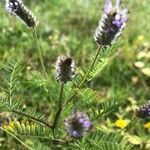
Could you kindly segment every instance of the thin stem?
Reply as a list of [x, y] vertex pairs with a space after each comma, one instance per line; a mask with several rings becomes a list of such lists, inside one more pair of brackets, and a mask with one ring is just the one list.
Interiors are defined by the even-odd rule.
[[65, 106], [73, 99], [76, 94], [76, 90], [75, 90], [71, 97], [65, 102], [64, 106]]
[[13, 137], [24, 146], [28, 149], [31, 150], [32, 150], [34, 149], [30, 147], [25, 143], [21, 140], [15, 135], [7, 130], [3, 129], [5, 128], [0, 127], [0, 129], [4, 131]]
[[31, 116], [30, 115], [16, 110], [12, 110], [12, 112], [13, 112], [20, 115], [24, 116], [31, 119], [40, 123], [51, 129], [52, 129], [52, 125], [38, 118]]
[[45, 68], [43, 59], [42, 54], [42, 52], [39, 40], [37, 33], [35, 28], [33, 28], [34, 34], [35, 36], [38, 49], [38, 53], [41, 65], [42, 69], [46, 79], [47, 79], [48, 76], [46, 72], [46, 68]]
[[90, 72], [93, 68], [97, 59], [102, 46], [99, 46], [99, 47], [96, 54], [94, 59], [88, 71], [87, 72], [79, 85], [79, 88], [83, 85], [86, 80], [86, 79], [88, 76]]
[[9, 104], [11, 107], [12, 103], [12, 91], [10, 89], [9, 94]]
[[[55, 118], [53, 124], [53, 135], [54, 135], [54, 131], [57, 126], [57, 123], [61, 113], [62, 109], [62, 99], [63, 93], [64, 85], [62, 82], [61, 87], [60, 94], [58, 104], [58, 110], [55, 116]], [[56, 136], [54, 136], [54, 137], [55, 137]]]

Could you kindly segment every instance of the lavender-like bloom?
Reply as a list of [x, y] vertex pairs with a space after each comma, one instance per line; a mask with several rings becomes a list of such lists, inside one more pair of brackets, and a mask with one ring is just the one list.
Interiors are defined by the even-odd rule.
[[92, 127], [92, 124], [90, 120], [89, 119], [89, 118], [85, 113], [77, 111], [74, 111], [72, 115], [70, 116], [72, 117], [67, 118], [65, 121], [65, 123], [66, 129], [70, 136], [74, 138], [79, 138], [83, 137], [84, 133], [89, 131]]
[[65, 83], [71, 80], [75, 75], [75, 63], [73, 59], [71, 57], [65, 56], [61, 55], [63, 56], [59, 56], [56, 62], [56, 76], [57, 80], [63, 83]]
[[30, 10], [25, 6], [24, 5], [22, 1], [23, 0], [5, 0], [5, 8], [8, 13], [12, 15], [17, 16], [22, 20], [25, 22], [28, 27], [35, 27], [37, 25], [37, 21], [36, 18]]
[[119, 6], [120, 6], [121, 0], [116, 0], [116, 5], [114, 6], [112, 6], [112, 4], [111, 0], [106, 0], [105, 9], [104, 8], [104, 13], [101, 20], [100, 19], [99, 25], [96, 30], [94, 36], [95, 41], [100, 45], [104, 45], [105, 46], [109, 45], [120, 35], [124, 28], [126, 24], [127, 18], [127, 14], [128, 10], [126, 8], [122, 10], [121, 10]]
[[139, 107], [136, 111], [136, 116], [142, 118], [150, 117], [150, 100], [149, 103]]

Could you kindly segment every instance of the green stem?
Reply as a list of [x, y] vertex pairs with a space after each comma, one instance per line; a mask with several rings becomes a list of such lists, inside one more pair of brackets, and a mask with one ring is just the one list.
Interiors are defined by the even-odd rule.
[[33, 120], [42, 124], [51, 129], [52, 129], [52, 125], [38, 118], [31, 116], [30, 115], [16, 110], [12, 110], [12, 112], [13, 112], [20, 115], [24, 116]]
[[60, 94], [58, 104], [58, 110], [55, 116], [55, 118], [53, 124], [53, 136], [56, 137], [54, 135], [54, 131], [57, 126], [57, 123], [61, 113], [62, 109], [62, 99], [63, 93], [64, 85], [62, 82], [61, 87]]
[[[83, 78], [78, 87], [79, 88], [85, 83], [86, 79], [88, 76], [90, 72], [93, 68], [98, 57], [100, 51], [102, 47], [103, 46], [99, 46], [99, 47], [96, 54], [94, 59], [89, 69]], [[76, 94], [76, 90], [71, 97], [67, 100], [64, 106], [65, 106], [73, 99]]]
[[99, 46], [99, 47], [96, 54], [94, 59], [88, 71], [87, 72], [79, 85], [79, 88], [84, 84], [90, 72], [93, 68], [97, 59], [102, 46]]
[[35, 36], [38, 49], [39, 61], [40, 59], [41, 66], [46, 79], [48, 78], [48, 76], [46, 72], [46, 68], [45, 68], [43, 59], [42, 54], [42, 52], [39, 40], [37, 33], [35, 28], [33, 28], [34, 34]]
[[32, 150], [34, 149], [30, 147], [21, 140], [15, 135], [7, 130], [3, 129], [5, 128], [0, 127], [0, 129], [4, 131], [13, 137], [24, 146], [28, 149], [31, 150]]
[[65, 106], [73, 99], [76, 94], [76, 90], [75, 90], [71, 97], [65, 102], [64, 106]]

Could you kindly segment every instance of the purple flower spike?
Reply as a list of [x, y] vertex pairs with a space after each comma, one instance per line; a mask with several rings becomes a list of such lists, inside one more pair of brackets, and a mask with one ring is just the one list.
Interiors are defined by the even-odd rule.
[[74, 111], [72, 115], [70, 116], [72, 117], [67, 118], [65, 121], [65, 123], [66, 129], [70, 136], [74, 138], [80, 138], [84, 136], [85, 132], [87, 132], [92, 128], [92, 124], [90, 120], [89, 119], [89, 118], [85, 113], [77, 111]]
[[112, 4], [111, 0], [106, 0], [105, 8], [104, 13], [101, 20], [100, 19], [99, 25], [96, 30], [94, 36], [95, 41], [100, 45], [106, 46], [111, 44], [111, 43], [117, 39], [117, 38], [122, 32], [126, 24], [127, 18], [127, 14], [128, 10], [126, 9], [121, 10], [120, 8], [121, 0], [116, 0], [116, 6], [112, 6]]
[[150, 100], [149, 103], [145, 105], [139, 107], [136, 111], [136, 116], [144, 119], [145, 118], [150, 116]]
[[71, 57], [62, 55], [58, 57], [56, 63], [56, 79], [61, 82], [63, 83], [67, 83], [68, 81], [72, 81], [71, 80], [75, 75], [75, 69], [76, 71], [75, 67], [75, 63], [73, 59]]
[[25, 6], [22, 0], [5, 0], [5, 8], [7, 12], [11, 15], [17, 16], [19, 18], [24, 22], [27, 26], [32, 28], [37, 26], [38, 23], [36, 18], [34, 14]]

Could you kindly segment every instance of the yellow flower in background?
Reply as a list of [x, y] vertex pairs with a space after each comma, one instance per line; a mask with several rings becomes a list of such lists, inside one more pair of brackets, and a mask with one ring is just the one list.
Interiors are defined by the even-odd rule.
[[148, 68], [143, 68], [142, 71], [146, 76], [150, 77], [150, 67], [146, 67]]
[[144, 128], [145, 128], [149, 129], [150, 127], [150, 122], [148, 122], [144, 124]]
[[115, 126], [122, 129], [126, 127], [128, 123], [128, 121], [123, 119], [118, 119], [117, 121], [116, 119]]
[[144, 36], [143, 35], [139, 35], [137, 39], [139, 42], [143, 42], [144, 40]]

